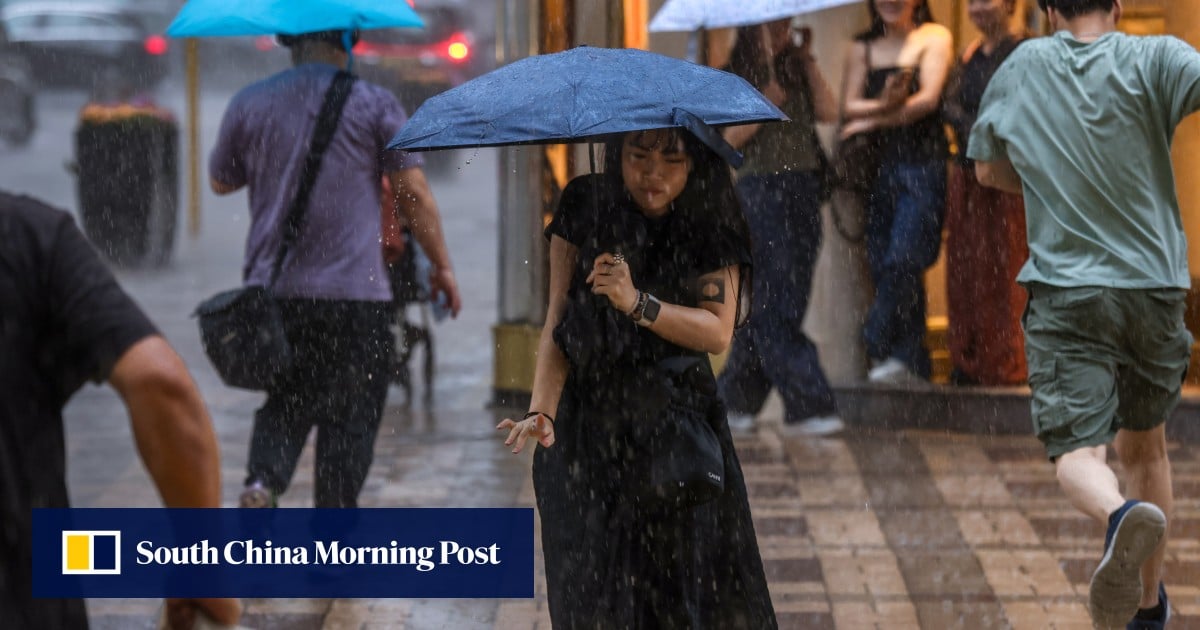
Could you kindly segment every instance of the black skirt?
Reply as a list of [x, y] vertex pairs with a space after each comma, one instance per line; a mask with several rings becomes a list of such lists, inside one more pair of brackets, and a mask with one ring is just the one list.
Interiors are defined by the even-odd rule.
[[538, 446], [534, 457], [533, 477], [541, 521], [550, 613], [554, 627], [566, 629], [641, 629], [664, 628], [769, 629], [777, 627], [754, 531], [744, 482], [722, 403], [712, 397], [708, 416], [721, 442], [725, 466], [725, 493], [712, 502], [681, 510], [637, 497], [649, 465], [644, 454], [632, 437], [633, 418], [621, 419], [611, 403], [638, 399], [637, 385], [626, 385], [604, 395], [605, 401], [595, 401], [596, 389], [577, 387], [578, 379], [569, 376], [556, 416], [556, 444], [549, 449]]

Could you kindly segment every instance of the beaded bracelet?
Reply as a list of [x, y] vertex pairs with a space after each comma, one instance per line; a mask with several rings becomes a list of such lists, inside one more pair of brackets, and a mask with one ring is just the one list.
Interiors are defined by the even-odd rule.
[[626, 315], [636, 322], [640, 319], [650, 297], [648, 293], [643, 291], [639, 291], [637, 299], [634, 306]]
[[548, 414], [542, 412], [536, 411], [530, 411], [524, 415], [523, 419], [528, 419], [540, 415], [545, 416], [553, 425], [554, 421], [554, 418]]
[[636, 315], [644, 306], [648, 293], [639, 290], [633, 306], [625, 315], [630, 317], [636, 319]]

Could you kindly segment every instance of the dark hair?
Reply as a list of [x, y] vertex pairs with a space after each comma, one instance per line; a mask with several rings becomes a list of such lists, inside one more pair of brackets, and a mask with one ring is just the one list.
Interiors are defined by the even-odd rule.
[[758, 89], [764, 88], [769, 78], [768, 68], [764, 62], [766, 53], [759, 25], [739, 27], [736, 32], [736, 37], [734, 45], [730, 53], [727, 70], [741, 77]]
[[[770, 78], [766, 61], [766, 55], [760, 25], [738, 27], [734, 45], [731, 52], [726, 70], [743, 78], [757, 89], [762, 90], [767, 84]], [[801, 58], [796, 55], [800, 50], [790, 43], [785, 49], [775, 54], [772, 59], [775, 65], [775, 77], [779, 84], [785, 88], [791, 90], [807, 88], [807, 81]]]
[[[854, 39], [858, 41], [869, 41], [883, 37], [886, 33], [886, 26], [876, 7], [876, 0], [869, 0], [868, 7], [870, 18], [870, 24], [868, 28], [856, 35]], [[913, 21], [918, 26], [935, 21], [933, 17], [927, 0], [919, 0], [914, 10]]]
[[1114, 0], [1038, 0], [1038, 6], [1043, 12], [1052, 7], [1065, 18], [1070, 19], [1094, 12], [1111, 12], [1114, 7]]
[[[740, 201], [736, 194], [729, 164], [689, 132], [679, 127], [654, 131], [632, 132], [641, 136], [653, 133], [663, 133], [662, 143], [669, 147], [677, 146], [682, 139], [684, 151], [692, 161], [692, 168], [685, 185], [673, 204], [672, 214], [680, 223], [680, 232], [690, 235], [710, 234], [735, 239], [735, 244], [747, 254], [751, 251], [750, 232]], [[615, 134], [604, 142], [603, 171], [604, 188], [611, 199], [620, 199], [626, 196], [621, 164], [625, 134]], [[750, 265], [739, 265], [739, 289], [736, 296], [737, 310], [735, 325], [740, 327], [749, 316], [751, 289], [751, 274]]]
[[[336, 47], [342, 49], [344, 45], [344, 36], [345, 30], [328, 30], [291, 35], [281, 34], [275, 36], [280, 45], [289, 48], [295, 45], [306, 41], [326, 43]], [[360, 34], [359, 30], [351, 30], [351, 46], [355, 45], [359, 40]]]

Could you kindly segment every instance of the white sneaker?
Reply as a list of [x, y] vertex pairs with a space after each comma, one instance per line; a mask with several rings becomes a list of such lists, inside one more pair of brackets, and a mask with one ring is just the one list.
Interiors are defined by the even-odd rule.
[[731, 432], [735, 433], [742, 432], [748, 432], [753, 430], [755, 425], [754, 415], [746, 413], [729, 412], [728, 417], [728, 424]]
[[868, 373], [868, 381], [875, 384], [907, 385], [922, 384], [927, 382], [909, 369], [907, 365], [895, 358], [888, 358], [871, 369]]
[[825, 416], [813, 416], [795, 423], [784, 423], [780, 428], [780, 434], [786, 437], [807, 436], [812, 437], [827, 436], [840, 432], [845, 429], [845, 425], [840, 416], [834, 414]]

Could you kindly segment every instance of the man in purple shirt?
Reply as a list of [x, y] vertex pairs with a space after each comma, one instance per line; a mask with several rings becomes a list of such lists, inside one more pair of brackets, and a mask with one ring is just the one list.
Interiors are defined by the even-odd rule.
[[[381, 250], [381, 175], [389, 178], [397, 206], [433, 264], [430, 284], [456, 314], [462, 306], [436, 206], [417, 155], [383, 150], [407, 118], [395, 96], [380, 87], [358, 79], [353, 86], [314, 183], [304, 223], [274, 286], [295, 356], [292, 368], [269, 390], [266, 404], [256, 412], [250, 447], [246, 485], [239, 504], [246, 507], [272, 506], [288, 485], [311, 426], [317, 426], [315, 507], [354, 507], [373, 456], [373, 447], [387, 393], [392, 340], [388, 327], [391, 292]], [[282, 224], [295, 190], [324, 95], [338, 69], [348, 64], [340, 30], [280, 38], [290, 48], [294, 67], [245, 88], [234, 97], [225, 114], [209, 164], [212, 190], [223, 195], [248, 186], [251, 218], [243, 270], [246, 285], [266, 285], [282, 238]]]

